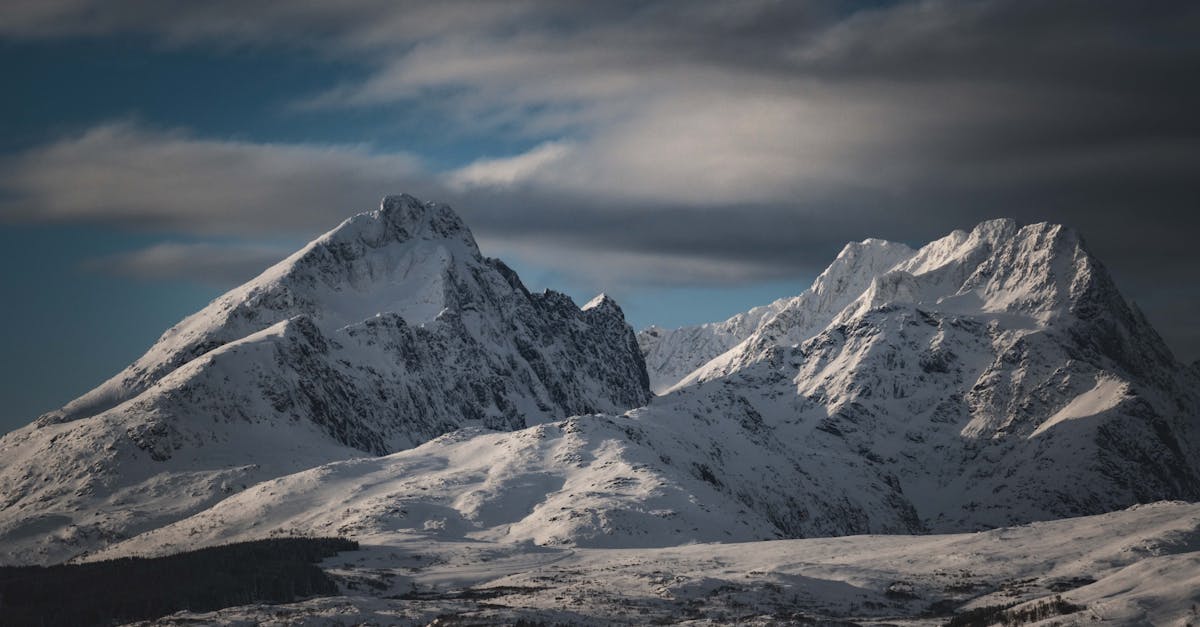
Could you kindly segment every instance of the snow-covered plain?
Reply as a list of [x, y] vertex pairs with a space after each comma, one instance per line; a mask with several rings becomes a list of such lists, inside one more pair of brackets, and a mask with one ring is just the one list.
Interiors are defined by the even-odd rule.
[[954, 614], [971, 608], [1012, 605], [1011, 613], [1060, 596], [1077, 609], [1035, 624], [1185, 625], [1200, 622], [1200, 505], [1164, 502], [1107, 514], [973, 533], [945, 535], [882, 535], [720, 544], [702, 543], [655, 549], [598, 549], [545, 547], [528, 544], [445, 538], [436, 530], [365, 535], [363, 550], [342, 554], [322, 564], [338, 579], [343, 595], [280, 606], [247, 606], [200, 614], [183, 613], [157, 621], [162, 624], [286, 625], [425, 624], [471, 625], [512, 623], [522, 619], [547, 624], [791, 624], [942, 625]]

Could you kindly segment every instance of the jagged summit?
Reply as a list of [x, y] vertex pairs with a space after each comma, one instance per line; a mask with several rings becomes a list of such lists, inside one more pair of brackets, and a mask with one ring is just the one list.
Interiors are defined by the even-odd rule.
[[[1014, 218], [1000, 217], [982, 221], [972, 228], [970, 232], [972, 236], [978, 237], [995, 241], [999, 241], [1010, 237], [1018, 230], [1024, 226]], [[1043, 222], [1039, 224], [1050, 225], [1050, 223]]]
[[857, 242], [848, 243], [829, 266], [816, 278], [808, 291], [812, 295], [806, 298], [803, 293], [792, 301], [804, 300], [816, 309], [824, 311], [833, 310], [845, 305], [846, 296], [860, 291], [876, 276], [913, 255], [914, 251], [906, 245], [879, 239], [872, 238]]
[[461, 218], [448, 204], [433, 202], [425, 202], [408, 194], [388, 195], [382, 199], [378, 210], [358, 214], [348, 219], [327, 234], [328, 241], [344, 240], [357, 238], [377, 246], [389, 241], [402, 241], [410, 239], [448, 239], [453, 238], [462, 239], [472, 249], [478, 250], [471, 233]]
[[407, 194], [385, 196], [381, 201], [379, 209], [355, 214], [314, 240], [291, 256], [267, 270], [243, 287], [254, 287], [273, 281], [287, 280], [288, 275], [306, 271], [313, 265], [328, 268], [337, 265], [352, 265], [363, 257], [373, 255], [386, 255], [389, 247], [400, 245], [414, 246], [424, 242], [436, 242], [455, 245], [455, 251], [469, 259], [482, 260], [480, 252], [471, 232], [460, 217], [449, 205], [433, 202], [425, 202]]

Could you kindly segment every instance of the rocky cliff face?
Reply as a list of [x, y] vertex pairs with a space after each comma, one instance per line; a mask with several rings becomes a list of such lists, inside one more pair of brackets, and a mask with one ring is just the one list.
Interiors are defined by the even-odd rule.
[[468, 229], [449, 207], [401, 196], [385, 198], [379, 210], [353, 217], [292, 256], [173, 327], [137, 362], [92, 392], [0, 440], [0, 544], [11, 556], [57, 559], [179, 517], [257, 481], [336, 459], [395, 452], [464, 426], [509, 430], [582, 413], [617, 412], [644, 404], [651, 396], [635, 336], [612, 299], [601, 298], [582, 310], [562, 293], [531, 294], [502, 262], [482, 257]]

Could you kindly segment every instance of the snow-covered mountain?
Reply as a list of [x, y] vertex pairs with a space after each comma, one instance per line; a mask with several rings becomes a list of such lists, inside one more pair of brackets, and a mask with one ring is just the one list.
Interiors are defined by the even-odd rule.
[[[176, 550], [191, 543], [295, 531], [365, 537], [396, 532], [431, 534], [446, 541], [480, 540], [580, 547], [656, 547], [686, 543], [877, 533], [956, 532], [1105, 512], [1161, 499], [1200, 500], [1200, 401], [1196, 376], [1177, 362], [1137, 311], [1128, 306], [1078, 236], [1062, 226], [991, 221], [913, 251], [874, 240], [850, 246], [806, 294], [790, 300], [736, 346], [713, 359], [649, 405], [617, 415], [586, 415], [513, 432], [463, 430], [387, 457], [335, 463], [262, 484], [190, 518], [113, 547], [109, 555]], [[878, 269], [872, 277], [839, 272], [851, 267]]]
[[191, 514], [256, 482], [338, 459], [395, 452], [467, 425], [509, 430], [579, 414], [622, 411], [645, 404], [650, 396], [645, 368], [633, 333], [614, 301], [601, 296], [581, 309], [559, 292], [530, 293], [504, 263], [481, 255], [469, 230], [449, 207], [404, 196], [385, 197], [379, 210], [355, 216], [243, 286], [236, 288], [166, 332], [144, 356], [95, 390], [0, 440], [0, 561], [56, 561]]
[[[993, 220], [949, 235], [915, 251], [874, 239], [848, 246], [805, 294], [770, 305], [775, 310], [739, 343], [675, 382], [672, 405], [708, 395], [743, 397], [777, 434], [784, 430], [807, 451], [840, 451], [830, 481], [872, 467], [878, 480], [895, 487], [896, 502], [912, 504], [924, 529], [961, 530], [1097, 512], [1161, 498], [1200, 499], [1200, 398], [1195, 373], [1179, 364], [1141, 314], [1123, 299], [1105, 270], [1071, 229], [1046, 223], [1020, 227], [1011, 220]], [[677, 345], [673, 350], [692, 359], [711, 345], [701, 336], [695, 347]], [[643, 350], [652, 358], [660, 345], [643, 334]], [[870, 521], [877, 518], [865, 504], [853, 508]]]
[[[643, 332], [640, 350], [615, 304], [602, 296], [580, 310], [559, 294], [530, 295], [506, 267], [481, 257], [460, 221], [443, 207], [402, 197], [348, 223], [164, 335], [159, 347], [104, 387], [0, 442], [0, 477], [6, 481], [3, 547], [21, 558], [50, 559], [109, 544], [98, 556], [162, 551], [286, 532], [340, 534], [363, 538], [406, 532], [447, 542], [483, 541], [524, 546], [659, 547], [685, 543], [859, 534], [966, 531], [1110, 511], [1161, 499], [1200, 500], [1200, 376], [1176, 360], [1141, 314], [1127, 303], [1078, 235], [1062, 226], [994, 220], [915, 249], [875, 239], [849, 245], [806, 292], [712, 326]], [[651, 400], [641, 351], [650, 360], [659, 396]]]

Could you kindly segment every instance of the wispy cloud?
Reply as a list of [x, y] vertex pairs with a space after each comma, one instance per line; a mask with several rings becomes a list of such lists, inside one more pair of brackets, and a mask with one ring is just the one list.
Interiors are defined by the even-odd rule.
[[223, 287], [243, 283], [293, 252], [291, 248], [255, 243], [162, 242], [142, 249], [91, 259], [84, 266], [85, 270], [144, 280], [183, 280]]
[[0, 215], [9, 220], [70, 221], [119, 223], [134, 227], [207, 234], [258, 235], [282, 233], [305, 233], [328, 226], [345, 216], [369, 207], [390, 190], [419, 188], [423, 172], [418, 159], [408, 154], [378, 154], [362, 146], [257, 143], [197, 138], [177, 130], [161, 131], [124, 122], [105, 124], [10, 158], [0, 166], [0, 185], [9, 197], [0, 204]]
[[547, 142], [536, 147], [525, 153], [510, 157], [481, 159], [450, 173], [448, 178], [451, 185], [458, 188], [469, 187], [508, 187], [528, 181], [570, 155], [571, 145], [564, 142]]
[[159, 1], [42, 0], [7, 4], [0, 36], [27, 38], [143, 32], [170, 46], [298, 46], [361, 60], [374, 70], [365, 79], [294, 97], [295, 105], [340, 110], [424, 104], [467, 136], [512, 133], [536, 146], [521, 154], [484, 154], [465, 167], [432, 172], [414, 155], [384, 153], [358, 145], [257, 144], [112, 123], [16, 156], [0, 172], [9, 219], [120, 221], [204, 234], [318, 230], [390, 191], [403, 190], [456, 203], [483, 239], [537, 256], [570, 250], [561, 263], [584, 275], [602, 267], [679, 283], [813, 272], [846, 240], [877, 236], [915, 243], [995, 215], [1066, 222], [1080, 228], [1135, 298], [1155, 283], [1190, 280], [1200, 269], [1191, 239], [1197, 225], [1194, 164], [1200, 161], [1200, 5], [1184, 2], [1141, 3], [1072, 0], [1052, 3], [928, 0], [862, 6], [833, 2], [456, 2], [255, 3]]

